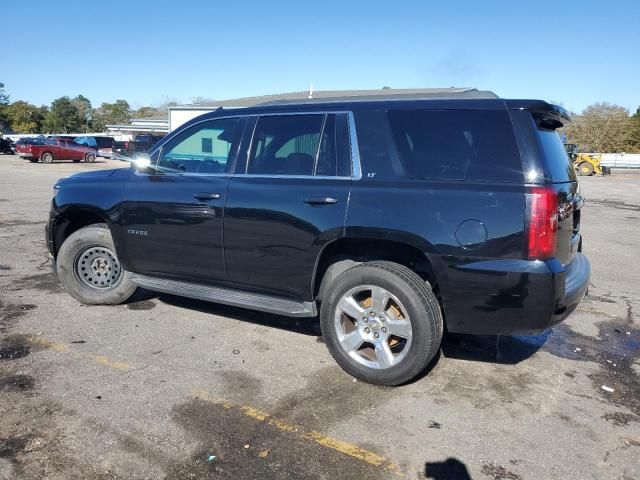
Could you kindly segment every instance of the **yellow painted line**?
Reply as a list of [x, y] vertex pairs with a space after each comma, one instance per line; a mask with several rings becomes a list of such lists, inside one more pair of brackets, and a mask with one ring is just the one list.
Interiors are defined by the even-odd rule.
[[280, 419], [273, 417], [269, 414], [249, 406], [231, 403], [218, 397], [212, 395], [205, 390], [199, 389], [195, 389], [191, 392], [198, 397], [222, 406], [227, 409], [235, 409], [240, 411], [246, 416], [255, 420], [275, 427], [283, 431], [296, 435], [301, 439], [314, 442], [322, 447], [336, 451], [355, 459], [392, 473], [400, 477], [406, 476], [397, 464], [382, 456], [352, 444], [331, 437], [315, 431], [306, 431], [300, 426], [288, 423]]
[[97, 364], [121, 371], [127, 371], [131, 370], [131, 366], [125, 362], [115, 361], [107, 357], [108, 356], [93, 353], [77, 352], [73, 352], [67, 344], [61, 343], [53, 342], [41, 337], [33, 336], [27, 336], [29, 342], [60, 353], [69, 353], [78, 358], [87, 359]]

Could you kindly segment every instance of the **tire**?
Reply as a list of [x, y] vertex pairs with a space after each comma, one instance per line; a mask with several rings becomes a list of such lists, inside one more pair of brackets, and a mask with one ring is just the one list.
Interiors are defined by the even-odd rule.
[[78, 230], [69, 236], [63, 243], [59, 251], [56, 262], [56, 271], [58, 278], [69, 294], [82, 303], [94, 305], [113, 305], [122, 303], [132, 296], [137, 287], [131, 282], [129, 273], [121, 267], [115, 253], [115, 249], [110, 232], [106, 224], [94, 224]]
[[594, 171], [594, 168], [592, 164], [588, 162], [584, 161], [578, 165], [578, 171], [581, 176], [588, 176], [593, 175]]
[[[339, 275], [328, 288], [321, 306], [320, 321], [323, 335], [330, 353], [339, 365], [349, 374], [368, 383], [387, 386], [404, 384], [424, 372], [439, 350], [443, 333], [443, 319], [438, 301], [429, 284], [408, 268], [396, 263], [384, 261], [374, 261], [357, 265]], [[362, 347], [346, 348], [351, 337], [355, 346], [363, 339]], [[387, 298], [381, 302], [375, 302], [373, 298]], [[345, 314], [345, 304], [352, 315]], [[357, 308], [353, 308], [354, 303], [346, 299], [355, 300]], [[396, 331], [400, 336], [393, 335]]]
[[84, 158], [85, 163], [94, 163], [96, 158], [96, 156], [92, 154], [87, 154]]
[[54, 159], [53, 154], [49, 152], [44, 152], [41, 156], [40, 160], [45, 164], [52, 163]]

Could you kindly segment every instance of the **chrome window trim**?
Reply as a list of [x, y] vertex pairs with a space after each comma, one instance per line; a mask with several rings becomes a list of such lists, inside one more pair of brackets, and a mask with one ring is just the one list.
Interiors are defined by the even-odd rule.
[[[254, 138], [255, 131], [258, 122], [256, 122], [252, 131], [247, 153], [247, 160], [244, 173], [205, 174], [172, 172], [164, 173], [166, 175], [184, 175], [211, 176], [245, 176], [249, 178], [305, 178], [334, 179], [345, 180], [343, 179], [358, 180], [362, 178], [361, 160], [359, 150], [354, 116], [352, 111], [336, 110], [304, 112], [271, 112], [260, 114], [234, 114], [204, 119], [194, 123], [190, 127], [215, 120], [238, 118], [257, 118], [263, 116], [316, 115], [339, 114], [347, 114], [350, 146], [352, 175], [350, 177], [342, 176], [287, 175], [277, 175], [247, 174], [250, 153]], [[171, 139], [167, 139], [154, 151], [150, 152], [151, 156], [158, 150], [158, 158], [156, 165], [162, 154], [163, 146]]]
[[287, 175], [265, 174], [248, 174], [241, 173], [233, 176], [236, 178], [262, 178], [279, 179], [277, 178], [286, 179], [319, 179], [332, 180], [330, 179], [339, 180], [351, 180], [354, 178], [350, 176], [340, 176], [310, 175]]

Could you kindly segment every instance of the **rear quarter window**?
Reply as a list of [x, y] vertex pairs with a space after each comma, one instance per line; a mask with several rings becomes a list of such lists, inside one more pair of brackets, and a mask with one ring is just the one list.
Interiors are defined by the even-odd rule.
[[570, 162], [559, 134], [554, 130], [538, 129], [538, 138], [540, 142], [551, 181], [555, 183], [561, 183], [575, 181], [577, 180], [576, 174]]
[[459, 180], [520, 183], [524, 181], [523, 168], [511, 123], [507, 111], [489, 110], [398, 110], [388, 112], [389, 122], [398, 153], [406, 175], [413, 178], [448, 180]]

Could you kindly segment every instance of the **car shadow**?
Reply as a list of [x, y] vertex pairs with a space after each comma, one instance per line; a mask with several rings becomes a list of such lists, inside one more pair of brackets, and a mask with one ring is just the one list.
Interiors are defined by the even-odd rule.
[[551, 333], [550, 329], [538, 335], [526, 336], [480, 335], [446, 334], [442, 344], [442, 352], [445, 357], [449, 358], [491, 363], [506, 364], [517, 364], [531, 357], [544, 345]]
[[167, 304], [196, 311], [229, 318], [258, 325], [277, 328], [288, 331], [305, 335], [314, 336], [320, 338], [321, 334], [320, 326], [318, 318], [300, 318], [300, 319], [224, 305], [177, 296], [166, 294], [155, 294], [148, 292], [153, 296], [151, 298], [156, 298]]
[[427, 479], [438, 480], [472, 480], [472, 479], [464, 463], [455, 458], [449, 458], [443, 462], [429, 462], [425, 463], [425, 470], [424, 474]]
[[[535, 336], [469, 335], [445, 333], [442, 343], [441, 350], [428, 367], [426, 374], [436, 365], [441, 357], [471, 361], [504, 364], [517, 364], [531, 357], [544, 345], [551, 333], [551, 329]], [[276, 328], [304, 335], [316, 337], [318, 342], [324, 343], [318, 317], [310, 318], [295, 318], [203, 301], [167, 294], [153, 292], [143, 289], [139, 289], [127, 303], [134, 303], [154, 299], [170, 305], [209, 314], [221, 316], [258, 325]], [[416, 380], [425, 375], [420, 375]]]

